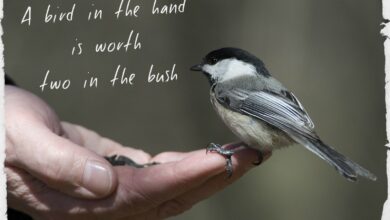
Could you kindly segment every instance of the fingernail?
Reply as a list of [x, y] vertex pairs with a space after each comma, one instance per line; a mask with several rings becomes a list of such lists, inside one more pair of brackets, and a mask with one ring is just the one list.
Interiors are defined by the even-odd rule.
[[98, 161], [90, 160], [88, 160], [85, 166], [85, 168], [83, 178], [83, 187], [85, 188], [93, 194], [96, 195], [100, 196], [104, 196], [110, 193], [111, 192], [112, 182], [112, 172], [110, 168], [105, 164]]

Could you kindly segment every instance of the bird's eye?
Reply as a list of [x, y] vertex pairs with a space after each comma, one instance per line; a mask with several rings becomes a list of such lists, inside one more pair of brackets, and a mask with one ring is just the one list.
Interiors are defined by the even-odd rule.
[[213, 65], [217, 63], [218, 61], [218, 59], [214, 57], [209, 60], [209, 64]]

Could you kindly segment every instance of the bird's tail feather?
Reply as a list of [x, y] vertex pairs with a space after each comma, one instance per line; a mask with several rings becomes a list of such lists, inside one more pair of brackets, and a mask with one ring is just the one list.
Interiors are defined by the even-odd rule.
[[357, 176], [361, 176], [374, 181], [378, 178], [376, 176], [366, 169], [362, 167], [350, 159], [341, 154], [331, 147], [327, 145], [320, 140], [308, 140], [304, 143], [300, 143], [302, 144], [311, 151], [323, 159], [331, 165], [342, 175], [346, 178], [351, 181], [357, 181]]

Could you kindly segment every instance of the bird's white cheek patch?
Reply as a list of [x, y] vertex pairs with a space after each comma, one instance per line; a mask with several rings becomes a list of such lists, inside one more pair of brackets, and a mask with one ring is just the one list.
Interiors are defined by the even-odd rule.
[[224, 66], [223, 72], [224, 73], [219, 75], [220, 82], [221, 81], [229, 80], [231, 79], [244, 76], [247, 75], [256, 75], [256, 68], [252, 65], [236, 59], [231, 59], [223, 61], [217, 65], [222, 66]]
[[218, 64], [214, 65], [211, 65], [207, 64], [203, 66], [203, 71], [209, 74], [215, 80], [219, 80], [224, 71], [225, 71], [226, 67], [224, 67]]
[[256, 75], [256, 68], [251, 64], [235, 59], [227, 59], [221, 61], [214, 65], [211, 65], [207, 64], [203, 66], [203, 71], [210, 74], [210, 75], [214, 80], [218, 81], [222, 81], [229, 80], [234, 78], [241, 77], [247, 75]]

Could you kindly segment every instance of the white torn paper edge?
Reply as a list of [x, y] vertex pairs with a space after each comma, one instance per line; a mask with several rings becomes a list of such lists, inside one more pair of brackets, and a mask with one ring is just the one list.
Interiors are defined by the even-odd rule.
[[[5, 152], [5, 129], [4, 124], [5, 120], [4, 103], [4, 47], [2, 38], [3, 32], [3, 28], [0, 24], [0, 52], [1, 56], [0, 63], [0, 89], [1, 93], [0, 98], [0, 116], [1, 114], [0, 121], [1, 124], [0, 129], [0, 184], [0, 219], [7, 219], [6, 212], [7, 212], [6, 191], [6, 177], [4, 172]], [[0, 0], [0, 23], [3, 18], [3, 0]]]
[[[2, 38], [3, 32], [3, 28], [1, 24], [0, 27], [0, 53], [1, 55], [0, 64], [0, 125], [1, 123], [0, 130], [0, 148], [0, 219], [7, 219], [6, 185], [6, 177], [4, 172], [5, 150], [5, 129], [4, 124], [5, 120], [4, 103], [4, 47]], [[386, 61], [385, 64], [385, 70], [386, 76], [385, 80], [386, 86], [385, 85], [386, 93], [386, 107], [387, 111], [386, 115], [387, 123], [386, 121], [387, 133], [387, 140], [390, 140], [390, 4], [390, 0], [382, 0], [383, 12], [383, 18], [389, 22], [384, 24], [384, 28], [381, 30], [382, 35], [386, 37], [384, 44]], [[387, 152], [387, 165], [388, 187], [388, 198], [384, 205], [383, 209], [382, 220], [390, 220], [390, 153], [389, 149]], [[0, 0], [0, 23], [3, 18], [3, 0]], [[386, 145], [390, 149], [390, 143]]]
[[[386, 38], [384, 44], [386, 61], [385, 62], [385, 71], [386, 75], [385, 80], [385, 86], [386, 94], [385, 98], [386, 102], [386, 116], [387, 122], [386, 120], [387, 134], [387, 140], [390, 140], [390, 26], [389, 22], [384, 23], [384, 27], [381, 32]], [[382, 220], [390, 220], [390, 180], [389, 182], [390, 176], [390, 149], [387, 152], [387, 160], [388, 192], [388, 196], [387, 200], [384, 205], [383, 210], [382, 216]], [[383, 12], [383, 18], [388, 21], [390, 18], [390, 0], [382, 0]], [[390, 147], [388, 143], [386, 147]]]

